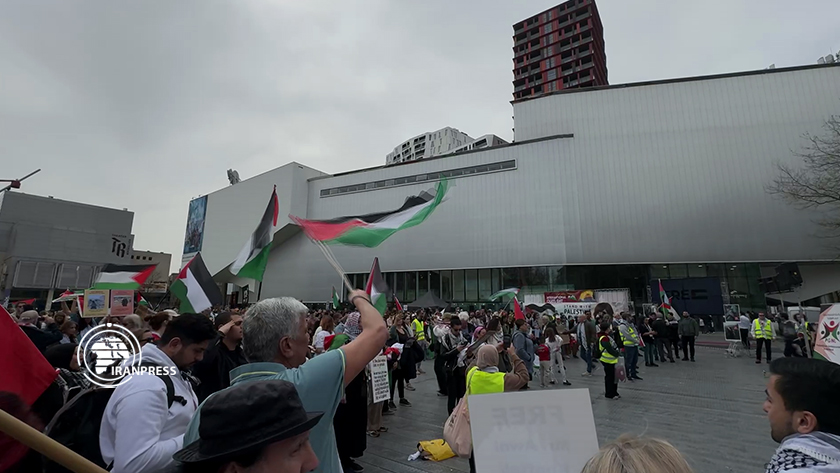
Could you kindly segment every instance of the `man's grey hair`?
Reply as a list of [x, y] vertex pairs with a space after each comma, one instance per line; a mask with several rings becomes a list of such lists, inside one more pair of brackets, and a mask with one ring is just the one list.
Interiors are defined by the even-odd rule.
[[248, 309], [244, 315], [242, 324], [243, 336], [243, 348], [249, 362], [273, 362], [276, 358], [280, 341], [287, 337], [294, 339], [299, 335], [300, 325], [305, 319], [308, 309], [302, 302], [290, 297], [263, 299]]

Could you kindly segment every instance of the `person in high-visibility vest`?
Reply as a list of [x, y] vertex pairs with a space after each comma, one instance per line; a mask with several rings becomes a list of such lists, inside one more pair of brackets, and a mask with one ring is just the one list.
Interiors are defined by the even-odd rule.
[[[428, 344], [425, 331], [426, 327], [425, 320], [425, 313], [420, 312], [415, 315], [412, 323], [412, 327], [417, 344], [422, 348], [424, 355], [425, 355], [428, 349]], [[416, 363], [417, 373], [420, 374], [426, 374], [421, 368], [422, 359]]]
[[756, 364], [761, 364], [761, 359], [762, 345], [766, 346], [766, 362], [769, 364], [771, 360], [771, 341], [775, 338], [771, 322], [762, 311], [760, 312], [757, 319], [752, 322], [751, 335], [756, 341], [757, 348], [756, 355]]
[[[476, 363], [467, 371], [466, 396], [475, 395], [517, 391], [529, 382], [530, 378], [526, 365], [517, 355], [514, 347], [510, 346], [507, 351], [512, 361], [514, 368], [512, 373], [506, 373], [499, 371], [499, 353], [505, 350], [503, 344], [493, 345], [486, 344], [479, 348], [476, 355]], [[476, 473], [474, 455], [471, 455], [469, 461], [471, 473]]]
[[619, 350], [617, 345], [614, 340], [610, 335], [613, 329], [612, 321], [606, 320], [601, 322], [600, 329], [598, 336], [598, 342], [600, 346], [601, 354], [600, 361], [604, 368], [605, 374], [605, 397], [611, 399], [617, 400], [621, 397], [618, 393], [615, 369], [619, 356]]

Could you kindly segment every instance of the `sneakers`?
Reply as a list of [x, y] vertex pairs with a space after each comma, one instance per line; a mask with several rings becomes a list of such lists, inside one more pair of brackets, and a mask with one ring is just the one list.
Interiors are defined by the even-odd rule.
[[411, 407], [412, 404], [406, 399], [400, 399], [399, 404], [403, 406], [410, 407]]
[[654, 367], [659, 367], [659, 365], [655, 363], [653, 363], [649, 366]]
[[416, 390], [410, 383], [406, 383], [405, 388], [406, 390], [410, 391], [414, 391]]
[[567, 386], [571, 386], [572, 382], [571, 384], [568, 380], [564, 380], [566, 381], [563, 381], [563, 385]]
[[396, 404], [392, 401], [389, 401], [389, 409], [393, 410], [397, 408]]
[[348, 459], [344, 462], [342, 462], [342, 467], [345, 472], [352, 472], [359, 473], [364, 471], [364, 467], [363, 467], [351, 459]]
[[592, 374], [588, 372], [585, 372], [581, 373], [581, 376], [587, 377], [591, 377], [592, 375]]
[[682, 361], [689, 361], [689, 359], [684, 357], [683, 359], [682, 357]]
[[417, 372], [419, 374], [426, 374], [426, 372], [424, 370], [420, 369], [418, 369]]
[[756, 360], [755, 363], [757, 364], [761, 364], [761, 360]]
[[695, 362], [695, 358], [694, 360], [693, 358], [689, 361], [694, 362]]
[[440, 397], [448, 397], [448, 394], [444, 393], [443, 393], [439, 391], [438, 393], [437, 391], [437, 396]]
[[631, 379], [638, 380], [642, 380], [644, 379], [638, 376], [636, 376]]

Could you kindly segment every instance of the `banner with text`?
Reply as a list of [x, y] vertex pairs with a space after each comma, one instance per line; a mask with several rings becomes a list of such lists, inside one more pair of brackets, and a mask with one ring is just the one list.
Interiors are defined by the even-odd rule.
[[372, 403], [378, 403], [390, 399], [390, 389], [388, 377], [387, 361], [387, 357], [383, 355], [379, 355], [372, 360], [369, 364]]
[[567, 291], [545, 292], [545, 303], [549, 303], [555, 305], [559, 303], [572, 302], [596, 302], [594, 290], [577, 290], [573, 291]]

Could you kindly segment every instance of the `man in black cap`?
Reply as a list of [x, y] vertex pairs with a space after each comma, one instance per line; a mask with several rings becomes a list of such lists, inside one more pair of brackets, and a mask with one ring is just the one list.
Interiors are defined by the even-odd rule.
[[202, 419], [199, 428], [199, 439], [174, 454], [173, 458], [182, 464], [184, 473], [198, 472], [215, 473], [240, 473], [269, 471], [279, 473], [307, 473], [318, 467], [318, 460], [309, 442], [309, 432], [322, 417], [323, 413], [306, 412], [293, 383], [282, 380], [260, 380], [223, 390], [208, 398], [202, 409]]

